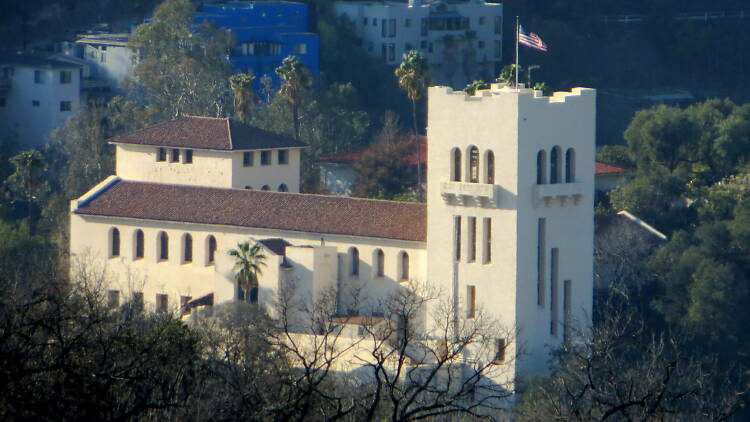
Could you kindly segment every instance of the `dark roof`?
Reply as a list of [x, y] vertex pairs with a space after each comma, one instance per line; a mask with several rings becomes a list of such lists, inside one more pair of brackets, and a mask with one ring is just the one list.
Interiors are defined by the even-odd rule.
[[264, 246], [275, 254], [285, 256], [285, 250], [287, 246], [291, 246], [291, 244], [285, 240], [280, 238], [271, 238], [269, 239], [263, 239], [258, 242]]
[[400, 202], [316, 195], [164, 184], [120, 180], [114, 183], [75, 210], [76, 214], [196, 223], [287, 230], [305, 232], [383, 238], [422, 242], [426, 240], [426, 206], [422, 203]]
[[630, 170], [626, 168], [620, 166], [599, 162], [595, 162], [595, 175], [612, 174], [622, 174], [630, 172]]
[[37, 54], [8, 54], [0, 56], [0, 66], [19, 66], [28, 67], [60, 69], [81, 67], [81, 65], [67, 61], [55, 59], [45, 55]]
[[305, 147], [305, 144], [291, 138], [270, 132], [227, 118], [221, 118], [194, 116], [184, 116], [173, 120], [164, 122], [111, 139], [110, 142], [119, 143], [217, 150], [244, 150], [274, 148]]

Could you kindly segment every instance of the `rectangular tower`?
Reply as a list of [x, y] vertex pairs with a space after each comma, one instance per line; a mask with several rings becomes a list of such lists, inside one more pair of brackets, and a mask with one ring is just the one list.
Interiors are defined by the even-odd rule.
[[458, 318], [471, 318], [483, 311], [514, 333], [507, 339], [505, 333], [498, 333], [498, 344], [506, 344], [505, 357], [518, 356], [510, 365], [515, 378], [546, 373], [549, 352], [567, 340], [570, 326], [589, 327], [592, 307], [594, 158], [595, 154], [595, 90], [580, 88], [546, 97], [539, 91], [512, 88], [496, 84], [489, 90], [478, 91], [474, 97], [442, 86], [429, 89], [428, 147], [428, 195], [427, 280], [452, 296], [458, 306]]

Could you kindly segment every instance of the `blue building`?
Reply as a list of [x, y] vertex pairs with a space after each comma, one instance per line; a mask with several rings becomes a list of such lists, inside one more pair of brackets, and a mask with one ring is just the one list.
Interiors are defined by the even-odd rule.
[[234, 1], [223, 4], [205, 4], [199, 7], [195, 20], [196, 25], [207, 21], [221, 28], [228, 28], [234, 36], [235, 44], [228, 59], [235, 71], [251, 71], [256, 77], [255, 83], [257, 88], [260, 77], [267, 74], [273, 79], [275, 86], [280, 82], [275, 70], [286, 56], [294, 55], [308, 68], [313, 76], [317, 76], [319, 72], [319, 35], [307, 31], [307, 5], [301, 3], [281, 1], [275, 2]]

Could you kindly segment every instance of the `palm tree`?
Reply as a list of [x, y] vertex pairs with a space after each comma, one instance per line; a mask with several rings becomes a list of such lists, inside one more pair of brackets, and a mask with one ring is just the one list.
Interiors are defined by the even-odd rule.
[[283, 82], [279, 92], [289, 103], [292, 109], [294, 133], [295, 139], [299, 139], [299, 112], [305, 92], [312, 82], [308, 71], [304, 65], [294, 56], [288, 56], [283, 59], [281, 66], [274, 69]]
[[429, 67], [426, 60], [418, 50], [410, 50], [404, 54], [401, 64], [395, 71], [400, 88], [405, 91], [412, 104], [412, 113], [413, 133], [414, 139], [417, 143], [417, 147], [418, 157], [417, 161], [418, 199], [422, 199], [421, 147], [418, 135], [417, 126], [416, 101], [420, 99], [425, 94], [429, 81]]
[[235, 115], [238, 120], [243, 122], [247, 122], [249, 115], [249, 108], [255, 101], [254, 95], [252, 89], [251, 84], [255, 77], [255, 76], [248, 72], [249, 73], [238, 73], [230, 76], [229, 79], [230, 86], [233, 93]]
[[262, 275], [262, 267], [266, 266], [265, 261], [266, 257], [262, 252], [262, 247], [258, 242], [251, 246], [249, 241], [237, 244], [237, 249], [232, 249], [228, 252], [230, 256], [235, 258], [234, 270], [236, 271], [236, 278], [238, 285], [243, 292], [245, 300], [249, 301], [248, 291], [253, 288], [258, 286], [258, 276]]

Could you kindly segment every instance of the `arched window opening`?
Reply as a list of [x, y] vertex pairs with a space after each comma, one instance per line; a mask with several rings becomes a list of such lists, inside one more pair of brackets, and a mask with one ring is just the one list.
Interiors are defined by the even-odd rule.
[[263, 185], [261, 189], [261, 190], [265, 191], [269, 191], [270, 189], [271, 188], [267, 185]]
[[163, 231], [158, 234], [158, 248], [159, 253], [158, 257], [160, 261], [164, 260], [168, 260], [168, 236], [166, 232]]
[[537, 179], [536, 184], [545, 184], [547, 181], [546, 171], [547, 167], [546, 158], [546, 153], [544, 150], [540, 150], [537, 155]]
[[374, 252], [375, 277], [384, 277], [384, 252], [380, 249], [376, 249], [375, 254]]
[[120, 231], [116, 228], [112, 228], [111, 233], [111, 244], [110, 257], [116, 257], [120, 256]]
[[400, 280], [408, 280], [410, 271], [409, 264], [409, 256], [407, 252], [403, 251], [402, 250], [400, 258]]
[[349, 249], [350, 267], [350, 276], [359, 276], [359, 253], [357, 248], [353, 247]]
[[183, 263], [191, 263], [193, 259], [193, 244], [192, 237], [189, 233], [184, 235], [183, 256]]
[[288, 192], [288, 188], [287, 185], [282, 183], [282, 184], [279, 185], [278, 190], [280, 192]]
[[479, 183], [479, 151], [477, 147], [473, 146], [469, 148], [468, 157], [469, 162], [468, 167], [469, 165], [467, 178], [469, 183]]
[[461, 152], [459, 148], [454, 148], [452, 152], [451, 175], [451, 181], [461, 181]]
[[486, 157], [485, 161], [486, 165], [485, 184], [495, 184], [495, 171], [494, 154], [490, 149], [486, 153]]
[[565, 159], [566, 163], [565, 172], [565, 183], [575, 183], [575, 151], [573, 148], [569, 148], [566, 152], [566, 155]]
[[144, 235], [142, 230], [137, 229], [134, 234], [134, 259], [140, 259], [144, 257]]
[[215, 256], [217, 248], [217, 241], [213, 235], [209, 235], [207, 239], [207, 265], [213, 265], [215, 262]]
[[561, 183], [562, 180], [561, 149], [558, 145], [552, 148], [550, 156], [550, 183], [554, 184]]

